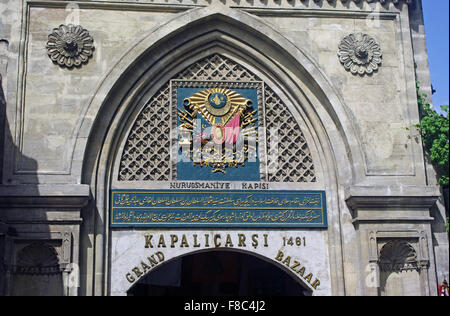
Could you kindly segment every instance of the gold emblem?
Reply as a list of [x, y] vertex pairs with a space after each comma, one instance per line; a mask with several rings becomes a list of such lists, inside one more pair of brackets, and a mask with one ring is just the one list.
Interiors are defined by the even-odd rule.
[[[221, 172], [225, 174], [227, 168], [242, 165], [251, 157], [256, 158], [257, 128], [256, 110], [252, 111], [251, 100], [245, 98], [237, 92], [227, 89], [213, 88], [200, 91], [184, 100], [185, 112], [179, 109], [180, 129], [180, 136], [179, 146], [183, 149], [183, 153], [189, 156], [194, 165], [208, 166], [213, 168], [212, 173]], [[240, 147], [236, 145], [240, 137], [247, 137]], [[202, 125], [198, 115], [208, 123]], [[252, 137], [254, 141], [247, 141]]]
[[[199, 113], [204, 117], [206, 121], [212, 125], [216, 124], [216, 118], [221, 118], [221, 124], [225, 126], [226, 124], [240, 112], [244, 111], [248, 108], [251, 101], [243, 97], [239, 94], [230, 90], [226, 89], [215, 88], [201, 91], [186, 99], [187, 106], [194, 114]], [[219, 95], [223, 95], [226, 99], [223, 101], [219, 99]], [[211, 96], [213, 96], [212, 101], [214, 102], [210, 102]], [[225, 104], [221, 107], [218, 106], [223, 103]], [[210, 103], [217, 104], [214, 106]]]

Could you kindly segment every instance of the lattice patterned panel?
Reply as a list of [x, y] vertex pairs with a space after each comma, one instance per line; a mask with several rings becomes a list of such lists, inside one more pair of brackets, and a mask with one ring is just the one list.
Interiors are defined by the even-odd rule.
[[152, 99], [139, 116], [132, 129], [127, 140], [121, 162], [119, 177], [119, 181], [168, 181], [170, 176], [170, 102], [169, 98], [170, 94], [169, 84], [166, 84]]
[[317, 182], [315, 174], [314, 165], [309, 148], [303, 133], [294, 117], [279, 97], [266, 84], [265, 89], [265, 101], [266, 113], [267, 135], [268, 167], [268, 176], [269, 182]]
[[240, 65], [228, 58], [216, 54], [203, 59], [179, 74], [175, 79], [210, 81], [260, 81], [260, 79], [249, 71]]
[[[170, 86], [168, 82], [152, 99], [139, 116], [128, 137], [121, 160], [119, 175], [119, 181], [169, 181], [171, 172], [170, 155]], [[269, 170], [269, 182], [315, 182], [314, 168], [309, 150], [300, 128], [287, 108], [275, 93], [266, 84], [266, 119], [268, 127], [277, 130], [280, 137], [279, 150], [280, 155], [278, 161], [268, 161], [272, 169], [278, 162], [278, 166], [273, 170]], [[172, 79], [211, 81], [261, 81], [258, 77], [237, 63], [223, 56], [216, 54], [201, 60], [180, 73]], [[274, 152], [274, 148], [268, 146], [268, 150]]]

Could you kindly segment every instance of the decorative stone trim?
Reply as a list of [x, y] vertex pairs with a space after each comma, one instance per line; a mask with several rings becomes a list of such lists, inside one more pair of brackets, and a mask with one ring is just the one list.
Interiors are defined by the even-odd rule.
[[88, 185], [12, 185], [0, 185], [0, 209], [5, 208], [7, 209], [16, 208], [39, 207], [47, 210], [49, 209], [62, 208], [67, 211], [70, 210], [79, 209], [87, 205], [90, 198], [90, 189]]
[[[250, 1], [243, 3], [245, 1], [231, 0], [220, 0], [219, 6], [222, 5], [237, 7], [273, 7], [288, 4], [291, 6], [296, 6], [300, 4], [307, 6], [310, 2], [314, 2], [316, 5], [320, 5], [325, 2], [331, 5], [335, 5], [338, 3], [347, 4], [353, 2], [357, 4], [366, 2], [369, 3], [375, 3], [379, 2], [384, 5], [390, 3], [397, 5], [404, 3], [409, 4], [407, 5], [413, 4], [413, 0], [315, 0], [311, 1], [305, 0], [262, 0]], [[203, 0], [141, 0], [140, 3], [150, 3], [158, 5], [162, 3], [169, 5], [177, 4], [185, 6], [197, 6], [218, 5], [215, 3], [219, 1]], [[135, 2], [131, 0], [122, 0], [122, 2]]]
[[62, 67], [72, 68], [75, 67], [80, 67], [82, 64], [86, 64], [92, 55], [94, 50], [93, 39], [89, 32], [79, 25], [68, 24], [70, 25], [61, 25], [57, 28], [53, 29], [53, 32], [48, 37], [48, 41], [46, 46], [48, 55], [52, 61]]
[[371, 74], [375, 71], [377, 71], [382, 62], [382, 54], [380, 46], [374, 38], [366, 34], [360, 33], [354, 33], [347, 36], [340, 42], [339, 47], [338, 56], [341, 63], [343, 64], [344, 68], [354, 74], [364, 75], [367, 74]]
[[[386, 3], [391, 2], [395, 4], [398, 4], [403, 2], [407, 4], [411, 4], [413, 0], [339, 0], [343, 3], [351, 2], [352, 1], [356, 3], [360, 3], [365, 1], [369, 3], [380, 2], [381, 4], [385, 4]], [[337, 2], [337, 0], [328, 0], [326, 1], [332, 4]], [[317, 3], [321, 1], [322, 0], [315, 0], [313, 1]]]
[[[388, 187], [366, 186], [353, 186], [345, 188], [345, 200], [352, 214], [354, 223], [381, 221], [392, 222], [393, 217], [384, 210], [392, 210], [394, 207], [396, 211], [395, 221], [419, 221], [426, 222], [434, 220], [429, 213], [429, 209], [434, 206], [440, 195], [439, 188], [434, 186], [406, 186]], [[417, 212], [411, 213], [404, 213], [405, 209], [407, 211], [415, 210]]]

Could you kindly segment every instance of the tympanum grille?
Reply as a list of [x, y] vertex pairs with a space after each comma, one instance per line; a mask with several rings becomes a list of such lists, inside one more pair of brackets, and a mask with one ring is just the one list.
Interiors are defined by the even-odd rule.
[[[170, 83], [168, 82], [155, 94], [139, 115], [130, 132], [124, 148], [120, 164], [119, 181], [171, 181], [171, 171], [172, 165], [170, 161], [171, 114], [170, 103]], [[267, 178], [268, 182], [316, 182], [315, 170], [310, 151], [304, 135], [292, 114], [284, 103], [266, 83], [264, 87], [264, 93], [267, 146], [267, 163], [268, 169]], [[258, 77], [242, 66], [230, 59], [219, 54], [215, 54], [197, 62], [178, 74], [173, 79], [205, 81], [261, 81]]]

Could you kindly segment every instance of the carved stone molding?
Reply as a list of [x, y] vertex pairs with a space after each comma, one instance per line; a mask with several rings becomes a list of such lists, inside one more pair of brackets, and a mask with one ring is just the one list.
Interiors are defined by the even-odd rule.
[[62, 208], [67, 212], [80, 209], [85, 206], [86, 206], [90, 198], [90, 189], [88, 185], [33, 185], [0, 185], [0, 210], [3, 209], [7, 210], [14, 208], [40, 207], [46, 210]]
[[[353, 2], [358, 4], [363, 2], [374, 3], [379, 2], [384, 5], [385, 4], [390, 3], [390, 2], [396, 5], [403, 3], [409, 4], [408, 5], [413, 3], [413, 0], [327, 0], [328, 3], [333, 4], [334, 4], [340, 1], [340, 2], [344, 3]], [[319, 3], [322, 1], [320, 0], [314, 0], [315, 3]], [[302, 0], [302, 2], [306, 2], [303, 0]]]
[[347, 36], [340, 42], [339, 47], [338, 56], [345, 69], [356, 75], [357, 74], [362, 75], [371, 74], [375, 71], [377, 71], [382, 62], [382, 54], [380, 46], [374, 38], [366, 34], [360, 33], [355, 33]]
[[48, 41], [46, 46], [48, 55], [52, 61], [62, 67], [72, 68], [75, 67], [79, 67], [83, 64], [86, 64], [92, 55], [94, 50], [93, 39], [87, 30], [78, 25], [68, 24], [70, 25], [61, 25], [57, 28], [53, 29], [53, 32], [48, 37]]
[[[363, 3], [376, 3], [378, 2], [384, 5], [391, 3], [395, 5], [399, 5], [403, 3], [409, 4], [413, 4], [413, 0], [309, 0], [257, 0], [249, 1], [227, 0], [214, 1], [208, 0], [142, 0], [138, 2], [149, 4], [147, 3], [159, 5], [163, 4], [169, 6], [200, 6], [217, 5], [237, 7], [279, 7], [284, 5], [288, 5], [292, 7], [306, 6], [311, 6], [311, 4], [318, 6], [323, 6], [324, 4], [333, 5], [333, 6], [339, 3], [346, 5], [350, 3], [360, 4]], [[126, 3], [131, 3], [136, 1], [130, 0], [122, 0], [117, 4]], [[81, 6], [85, 3], [81, 2]]]
[[439, 197], [440, 193], [438, 187], [432, 186], [398, 186], [394, 187], [370, 186], [352, 186], [345, 189], [345, 199], [353, 217], [353, 221], [355, 224], [372, 222], [413, 221], [429, 222], [434, 220], [430, 215], [430, 209], [435, 204]]
[[[412, 0], [351, 0], [356, 3], [360, 3], [365, 1], [369, 3], [379, 2], [383, 4], [391, 2], [395, 4], [398, 4], [403, 2], [409, 4], [413, 3], [412, 2]], [[330, 3], [334, 3], [338, 1], [337, 0], [326, 0]], [[350, 2], [350, 0], [342, 0], [340, 1], [344, 3], [346, 2]], [[321, 0], [314, 0], [314, 2], [318, 2]]]

